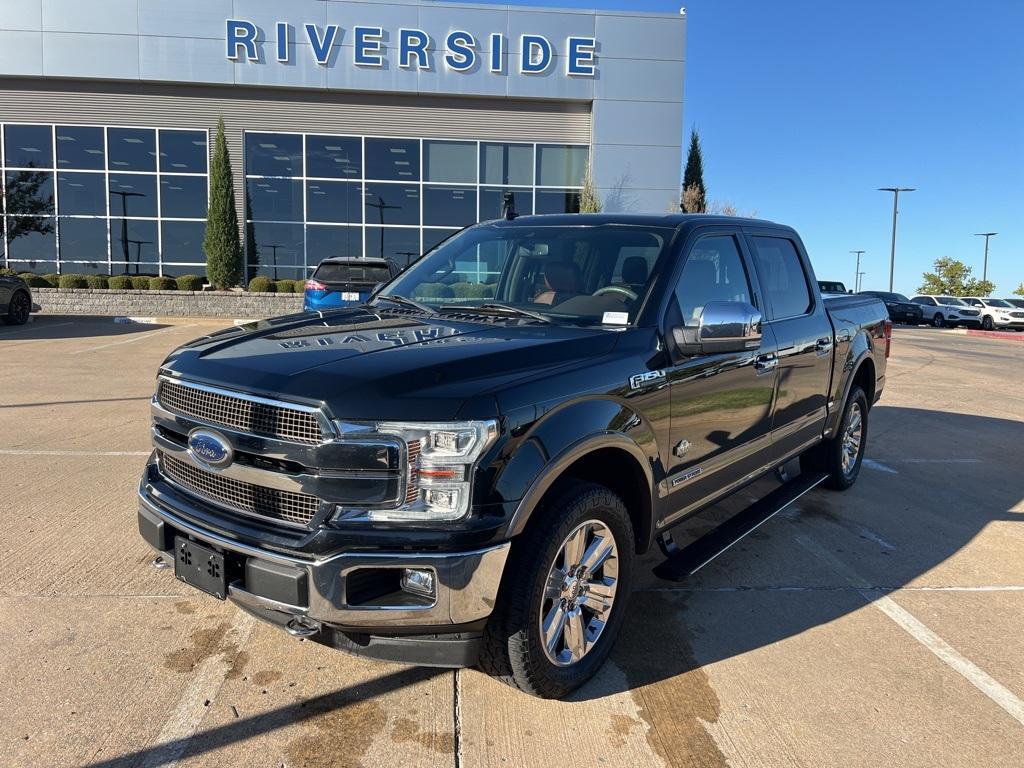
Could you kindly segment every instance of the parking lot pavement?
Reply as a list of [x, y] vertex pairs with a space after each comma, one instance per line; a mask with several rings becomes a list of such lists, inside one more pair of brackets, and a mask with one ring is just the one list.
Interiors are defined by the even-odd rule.
[[[1024, 393], [1010, 384], [1024, 380], [1024, 357], [1018, 345], [929, 329], [897, 329], [884, 398], [872, 412], [868, 458], [857, 486], [846, 494], [813, 491], [685, 583], [662, 583], [649, 572], [659, 558], [646, 556], [622, 637], [599, 677], [564, 703], [532, 700], [474, 671], [441, 671], [370, 662], [293, 639], [156, 571], [135, 527], [135, 487], [148, 447], [148, 403], [157, 366], [169, 349], [217, 325], [191, 319], [166, 326], [118, 326], [101, 319], [41, 317], [26, 328], [0, 330], [0, 630], [5, 640], [0, 662], [0, 763], [21, 766], [548, 766], [554, 764], [626, 766], [1019, 766], [1024, 752], [1024, 461]], [[694, 535], [744, 502], [738, 498], [689, 522], [679, 536]], [[746, 493], [763, 492], [774, 481], [763, 481]]]

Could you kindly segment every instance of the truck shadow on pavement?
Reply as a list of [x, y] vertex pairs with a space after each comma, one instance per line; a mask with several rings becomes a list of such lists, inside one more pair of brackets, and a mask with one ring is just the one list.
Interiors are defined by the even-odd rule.
[[70, 315], [33, 315], [31, 323], [21, 326], [12, 326], [0, 325], [0, 350], [6, 341], [50, 340], [65, 339], [115, 337], [125, 336], [167, 328], [168, 324], [116, 323], [112, 316]]

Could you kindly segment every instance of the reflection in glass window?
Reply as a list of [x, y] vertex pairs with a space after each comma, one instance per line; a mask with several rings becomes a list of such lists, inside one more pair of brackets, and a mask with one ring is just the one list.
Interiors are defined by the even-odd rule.
[[33, 261], [54, 260], [56, 256], [56, 242], [55, 221], [53, 217], [9, 217], [7, 223], [8, 258], [12, 260], [26, 260]]
[[582, 186], [588, 162], [588, 148], [584, 146], [538, 145], [537, 150], [537, 186]]
[[405, 228], [373, 227], [367, 226], [366, 231], [366, 255], [372, 257], [380, 257], [393, 259], [401, 267], [405, 266], [420, 255], [420, 230], [416, 228]]
[[105, 169], [104, 136], [103, 128], [79, 126], [57, 126], [56, 135], [57, 167], [61, 169], [100, 170]]
[[202, 247], [205, 231], [205, 222], [173, 221], [165, 221], [161, 223], [162, 246], [162, 262], [205, 263], [205, 256]]
[[206, 173], [208, 152], [207, 145], [207, 133], [203, 131], [161, 130], [159, 135], [160, 141], [160, 168], [161, 172], [180, 173]]
[[11, 214], [38, 215], [52, 215], [54, 211], [53, 172], [24, 170], [26, 171], [8, 171], [6, 175], [6, 213]]
[[514, 210], [520, 215], [531, 215], [533, 211], [533, 189], [513, 189], [489, 187], [481, 187], [480, 192], [480, 204], [479, 219], [483, 221], [501, 218], [503, 213], [504, 194], [507, 190], [513, 194]]
[[436, 182], [475, 183], [477, 175], [477, 150], [475, 142], [424, 141], [424, 157], [425, 181]]
[[301, 135], [248, 133], [245, 138], [246, 173], [252, 175], [295, 177], [302, 175], [302, 139]]
[[148, 175], [126, 174], [109, 174], [109, 208], [111, 216], [152, 217], [157, 216], [157, 202], [156, 177]]
[[57, 273], [57, 261], [34, 261], [16, 262], [12, 260], [7, 263], [7, 267], [19, 273], [24, 272], [32, 272], [38, 274], [46, 274]]
[[247, 263], [253, 267], [270, 268], [270, 272], [261, 269], [260, 274], [268, 274], [276, 279], [278, 276], [274, 268], [284, 266], [304, 266], [304, 231], [303, 224], [255, 223], [248, 226]]
[[425, 185], [423, 189], [423, 225], [463, 227], [476, 222], [477, 197], [475, 188], [467, 188]]
[[[105, 256], [90, 262], [70, 262], [62, 256], [61, 259], [61, 269], [63, 273], [88, 274], [99, 274], [108, 275], [109, 265]], [[101, 221], [99, 223], [105, 227], [105, 223]], [[63, 251], [63, 242], [60, 249]]]
[[420, 164], [419, 151], [419, 142], [415, 140], [398, 139], [366, 138], [365, 143], [366, 165], [366, 179], [409, 181], [418, 181]]
[[[126, 263], [132, 272], [136, 272], [136, 266], [141, 263], [158, 263], [158, 241], [157, 222], [149, 220], [133, 220], [118, 218], [111, 218], [110, 223], [111, 261]], [[117, 269], [112, 274], [118, 274]], [[122, 272], [129, 271], [125, 268]]]
[[249, 178], [246, 185], [249, 211], [248, 218], [253, 220], [272, 221], [290, 221], [301, 222], [303, 217], [302, 181], [286, 179], [255, 179]]
[[7, 168], [53, 168], [52, 127], [47, 125], [8, 125], [4, 127], [5, 164]]
[[60, 217], [58, 222], [60, 259], [65, 262], [70, 261], [102, 262], [103, 272], [106, 272], [108, 259], [107, 224], [105, 219], [70, 218]]
[[435, 247], [448, 238], [461, 230], [458, 229], [423, 229], [423, 249], [424, 253]]
[[500, 185], [532, 185], [534, 172], [533, 145], [489, 143], [482, 143], [481, 148], [481, 170], [480, 181], [485, 184]]
[[161, 216], [168, 218], [205, 218], [207, 213], [207, 176], [182, 176], [162, 175], [160, 180], [161, 186], [160, 200]]
[[345, 182], [312, 180], [307, 182], [306, 220], [310, 222], [362, 223], [362, 205], [360, 189], [361, 185], [356, 182]]
[[536, 214], [576, 213], [580, 212], [580, 192], [573, 190], [545, 190], [537, 189], [536, 194]]
[[206, 276], [205, 264], [200, 263], [196, 264], [171, 264], [163, 263], [160, 268], [162, 275], [166, 276], [175, 277], [186, 275], [198, 275], [204, 277]]
[[362, 170], [362, 140], [357, 137], [306, 136], [306, 177], [339, 178], [359, 178]]
[[156, 162], [155, 131], [148, 129], [124, 128], [108, 128], [107, 140], [108, 144], [109, 169], [113, 171], [156, 171]]
[[364, 189], [365, 220], [368, 223], [408, 225], [415, 225], [420, 223], [419, 185], [388, 184], [382, 183], [366, 183]]
[[323, 259], [335, 257], [359, 257], [363, 256], [362, 245], [362, 229], [358, 227], [338, 226], [310, 225], [306, 227], [307, 239], [306, 243], [308, 262], [311, 266], [318, 264]]
[[61, 215], [81, 215], [106, 216], [106, 209], [105, 175], [101, 173], [71, 173], [59, 172], [58, 177], [58, 195]]

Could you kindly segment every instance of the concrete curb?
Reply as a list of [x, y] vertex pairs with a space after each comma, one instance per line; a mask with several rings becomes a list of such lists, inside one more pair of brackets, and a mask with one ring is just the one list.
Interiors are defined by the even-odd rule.
[[1009, 341], [1024, 342], [1024, 333], [999, 331], [970, 330], [966, 330], [966, 335], [1003, 340]]

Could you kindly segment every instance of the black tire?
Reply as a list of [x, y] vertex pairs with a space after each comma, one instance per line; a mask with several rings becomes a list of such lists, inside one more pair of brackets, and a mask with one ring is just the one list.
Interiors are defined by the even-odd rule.
[[[847, 399], [835, 436], [823, 442], [801, 457], [802, 470], [820, 471], [829, 474], [824, 485], [834, 490], [844, 491], [852, 487], [858, 478], [862, 463], [868, 435], [869, 405], [863, 389], [858, 386], [854, 386]], [[859, 439], [856, 452], [849, 462], [844, 463], [844, 456], [848, 449], [847, 438], [853, 419], [859, 415]]]
[[937, 313], [932, 317], [932, 322], [933, 326], [937, 328], [941, 328], [945, 327], [945, 322], [942, 313]]
[[[632, 523], [623, 500], [603, 485], [572, 480], [559, 483], [541, 509], [533, 514], [541, 516], [514, 543], [505, 572], [495, 611], [487, 625], [478, 664], [483, 671], [524, 692], [543, 698], [562, 698], [588, 681], [598, 670], [609, 654], [621, 627], [631, 589], [635, 554], [635, 543]], [[546, 605], [555, 606], [544, 594], [550, 571], [561, 558], [562, 548], [569, 536], [583, 525], [599, 522], [615, 541], [617, 573], [614, 596], [607, 620], [593, 644], [577, 661], [558, 666], [546, 653], [542, 639], [542, 612]], [[584, 618], [590, 615], [590, 608], [582, 608]]]
[[31, 311], [31, 299], [28, 293], [23, 290], [19, 290], [14, 293], [9, 302], [7, 314], [3, 318], [5, 323], [11, 325], [23, 325], [28, 322]]
[[983, 330], [990, 331], [994, 330], [994, 324], [991, 316], [985, 316], [982, 321], [981, 326]]

